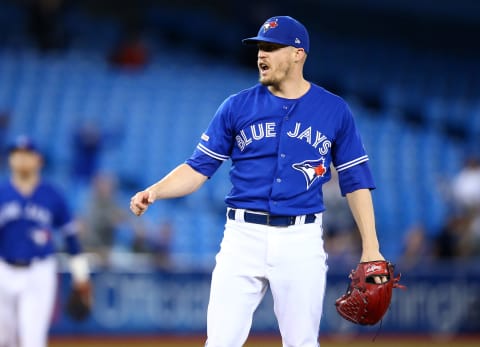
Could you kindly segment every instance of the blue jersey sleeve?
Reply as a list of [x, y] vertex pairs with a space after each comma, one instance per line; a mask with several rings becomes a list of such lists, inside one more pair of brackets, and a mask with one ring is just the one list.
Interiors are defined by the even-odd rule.
[[61, 229], [65, 226], [72, 221], [72, 216], [69, 208], [67, 203], [63, 197], [58, 193], [57, 192], [55, 208], [53, 218], [53, 227]]
[[368, 162], [364, 162], [347, 170], [344, 170], [338, 173], [339, 177], [339, 181], [341, 193], [343, 196], [359, 189], [375, 189], [374, 181], [369, 167]]
[[356, 127], [353, 116], [347, 105], [345, 105], [341, 125], [338, 131], [336, 139], [332, 149], [332, 160], [335, 168], [339, 175], [339, 182], [342, 196], [359, 189], [374, 189], [375, 186], [373, 178], [367, 162], [369, 158], [365, 151], [360, 135]]
[[53, 226], [59, 229], [62, 233], [64, 237], [67, 252], [72, 255], [77, 254], [81, 252], [81, 247], [80, 243], [78, 239], [78, 230], [77, 223], [73, 219], [71, 212], [65, 199], [59, 194], [57, 194], [57, 201], [54, 216], [53, 222]]
[[231, 98], [227, 98], [220, 106], [205, 132], [201, 136], [200, 141], [191, 157], [185, 162], [195, 170], [208, 177], [212, 176], [224, 161], [228, 160], [231, 154], [233, 143], [230, 108]]

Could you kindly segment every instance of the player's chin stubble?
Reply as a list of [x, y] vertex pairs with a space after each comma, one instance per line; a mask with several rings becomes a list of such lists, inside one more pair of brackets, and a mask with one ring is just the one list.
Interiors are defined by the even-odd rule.
[[259, 82], [264, 86], [272, 86], [277, 84], [277, 81], [272, 77], [262, 77], [261, 73], [260, 72], [259, 78]]
[[275, 74], [274, 75], [273, 71], [269, 71], [270, 73], [270, 77], [262, 77], [261, 72], [259, 74], [259, 82], [263, 85], [268, 87], [271, 86], [275, 86], [273, 87], [280, 85], [282, 81], [286, 78], [290, 71], [290, 66], [281, 66], [280, 68], [275, 70]]
[[271, 81], [267, 79], [265, 79], [260, 76], [259, 78], [259, 82], [264, 86], [268, 86], [267, 87], [271, 85], [272, 85], [272, 81]]

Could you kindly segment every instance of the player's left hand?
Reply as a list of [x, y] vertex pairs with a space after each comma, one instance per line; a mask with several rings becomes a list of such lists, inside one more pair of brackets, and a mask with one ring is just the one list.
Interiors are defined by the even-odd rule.
[[[383, 256], [378, 250], [374, 251], [366, 251], [364, 250], [361, 257], [360, 262], [362, 263], [375, 261], [386, 260]], [[373, 276], [374, 280], [376, 284], [386, 283], [389, 279], [385, 276]]]

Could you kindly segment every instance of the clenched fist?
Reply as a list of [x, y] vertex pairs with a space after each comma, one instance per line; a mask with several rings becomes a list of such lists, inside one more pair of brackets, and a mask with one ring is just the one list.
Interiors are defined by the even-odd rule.
[[154, 201], [153, 193], [150, 191], [147, 190], [139, 192], [132, 197], [130, 203], [130, 209], [135, 215], [140, 216], [147, 210], [148, 206], [152, 204], [155, 200]]

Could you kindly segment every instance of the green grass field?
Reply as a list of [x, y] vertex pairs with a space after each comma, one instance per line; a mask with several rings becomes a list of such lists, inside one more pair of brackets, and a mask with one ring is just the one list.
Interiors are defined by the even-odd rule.
[[[361, 337], [355, 338], [350, 337], [347, 339], [327, 337], [320, 340], [322, 347], [377, 347], [381, 346], [396, 347], [420, 347], [433, 346], [466, 347], [480, 347], [480, 336], [474, 337], [455, 337], [443, 339], [434, 339], [423, 336], [417, 337], [408, 337], [400, 336], [396, 337], [388, 336], [380, 336], [374, 341], [370, 338]], [[70, 338], [57, 338], [53, 339], [48, 347], [101, 347], [105, 346], [126, 347], [202, 347], [204, 343], [202, 338], [182, 337], [163, 338], [161, 337], [155, 338]], [[244, 347], [281, 347], [281, 342], [279, 338], [273, 337], [255, 337], [249, 339]]]

